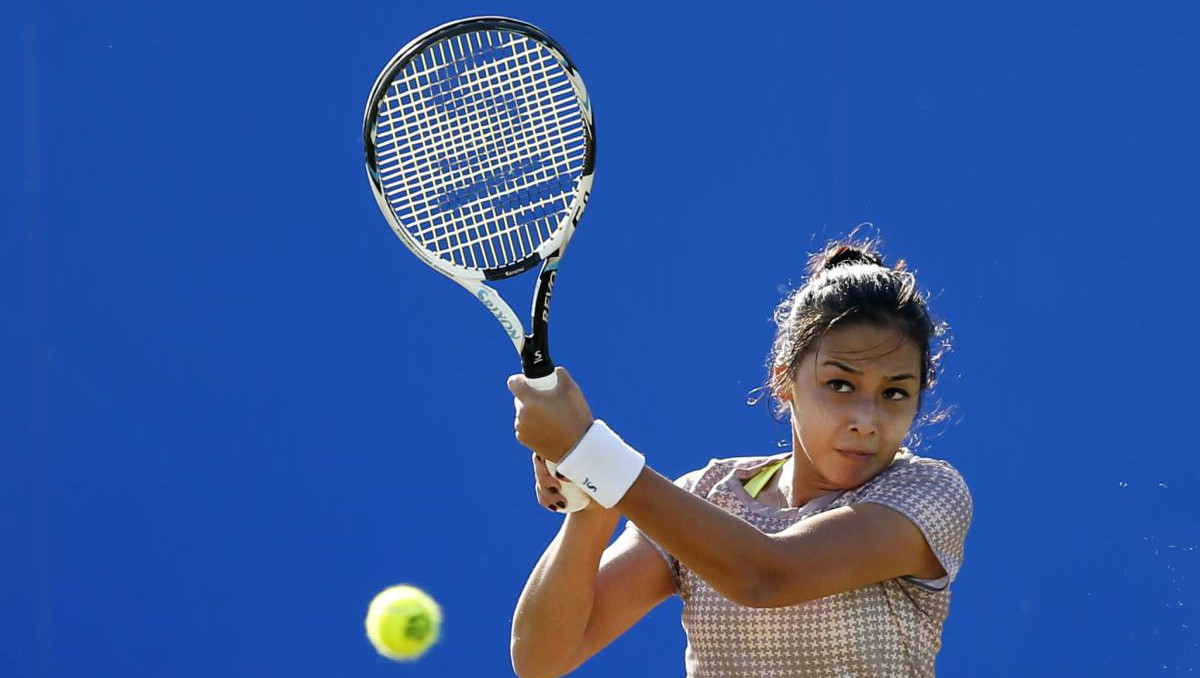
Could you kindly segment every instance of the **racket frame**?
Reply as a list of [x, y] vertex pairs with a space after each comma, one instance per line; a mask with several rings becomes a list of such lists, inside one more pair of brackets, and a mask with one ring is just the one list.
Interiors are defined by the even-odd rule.
[[[499, 322], [521, 356], [524, 375], [545, 385], [553, 375], [554, 366], [548, 354], [548, 316], [559, 262], [587, 204], [594, 176], [595, 156], [595, 134], [592, 110], [584, 82], [562, 46], [532, 24], [501, 16], [478, 16], [449, 22], [419, 35], [398, 51], [376, 79], [364, 112], [363, 132], [366, 172], [378, 205], [392, 230], [412, 253], [433, 269], [455, 281], [483, 304]], [[581, 175], [570, 203], [553, 234], [533, 252], [519, 261], [488, 271], [460, 266], [428, 250], [411, 235], [396, 215], [388, 200], [376, 162], [375, 140], [379, 107], [396, 77], [414, 58], [433, 45], [461, 34], [487, 30], [511, 31], [535, 40], [545, 47], [564, 70], [579, 103], [585, 138], [585, 156]], [[529, 332], [508, 303], [487, 282], [506, 279], [531, 269], [540, 262], [542, 266], [534, 289]]]

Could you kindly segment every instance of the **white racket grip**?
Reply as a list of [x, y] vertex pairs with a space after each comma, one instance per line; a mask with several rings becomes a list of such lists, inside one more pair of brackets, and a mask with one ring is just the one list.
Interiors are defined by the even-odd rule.
[[[571, 513], [581, 510], [591, 503], [591, 499], [581, 488], [569, 481], [558, 478], [556, 474], [557, 464], [546, 459], [545, 464], [547, 469], [560, 483], [560, 493], [566, 504], [565, 508], [559, 509], [555, 507], [556, 512]], [[527, 378], [527, 384], [540, 391], [547, 391], [552, 390], [557, 386], [558, 380], [555, 371], [545, 376], [534, 378]]]
[[536, 390], [543, 391], [553, 390], [557, 385], [558, 381], [556, 372], [552, 372], [544, 377], [527, 378], [527, 383]]

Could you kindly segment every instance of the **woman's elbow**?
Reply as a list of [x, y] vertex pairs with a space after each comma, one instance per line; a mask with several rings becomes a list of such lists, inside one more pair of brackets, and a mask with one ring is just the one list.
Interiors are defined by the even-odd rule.
[[519, 659], [515, 653], [511, 657], [511, 661], [514, 674], [519, 678], [558, 678], [555, 674], [540, 672], [539, 668]]
[[558, 678], [544, 671], [544, 667], [539, 667], [534, 659], [518, 649], [514, 643], [510, 650], [510, 658], [514, 674], [519, 678]]
[[523, 666], [514, 661], [513, 666], [514, 674], [519, 678], [557, 678], [564, 674], [556, 672], [540, 672], [528, 667]]
[[548, 664], [545, 651], [540, 652], [528, 642], [522, 642], [514, 638], [510, 645], [510, 658], [513, 670], [518, 678], [557, 678], [568, 673], [570, 669], [563, 670]]
[[713, 586], [722, 596], [739, 605], [750, 608], [767, 608], [780, 606], [779, 600], [784, 586], [785, 573], [779, 571], [774, 563], [778, 562], [767, 555], [760, 559], [746, 559], [732, 576], [724, 578], [724, 586]]
[[567, 671], [552, 671], [539, 667], [519, 665], [517, 661], [513, 661], [513, 668], [515, 675], [519, 678], [558, 678], [569, 672]]
[[765, 608], [779, 606], [771, 603], [775, 597], [772, 585], [764, 577], [746, 579], [730, 590], [721, 593], [728, 599], [741, 606], [749, 608]]
[[730, 599], [742, 606], [752, 608], [776, 608], [800, 604], [817, 599], [825, 595], [813, 590], [805, 583], [801, 583], [782, 575], [768, 575], [760, 577], [743, 587], [737, 598], [730, 597]]
[[721, 592], [732, 601], [744, 607], [753, 608], [777, 608], [801, 603], [816, 598], [805, 591], [798, 590], [794, 573], [783, 572], [769, 566], [748, 571], [738, 578], [738, 583], [730, 592]]

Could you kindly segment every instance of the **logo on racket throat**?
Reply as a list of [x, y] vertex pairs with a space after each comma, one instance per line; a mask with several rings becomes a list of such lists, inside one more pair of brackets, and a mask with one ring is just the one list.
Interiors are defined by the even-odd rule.
[[548, 322], [548, 318], [550, 309], [550, 304], [557, 274], [557, 269], [551, 269], [546, 279], [544, 299], [544, 304], [541, 315], [542, 322]]
[[582, 198], [576, 206], [571, 218], [572, 227], [576, 226], [581, 218], [584, 208], [587, 205], [591, 191], [583, 192]]
[[501, 324], [510, 337], [514, 339], [521, 339], [522, 335], [521, 331], [515, 324], [502, 307], [494, 303], [491, 299], [491, 291], [487, 289], [479, 289], [476, 293], [477, 298], [489, 309]]

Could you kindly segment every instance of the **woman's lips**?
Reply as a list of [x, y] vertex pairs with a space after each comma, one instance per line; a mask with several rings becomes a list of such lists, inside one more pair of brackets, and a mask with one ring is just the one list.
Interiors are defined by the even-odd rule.
[[864, 462], [873, 458], [874, 454], [870, 452], [865, 452], [839, 449], [835, 448], [835, 451], [847, 458], [855, 461]]

